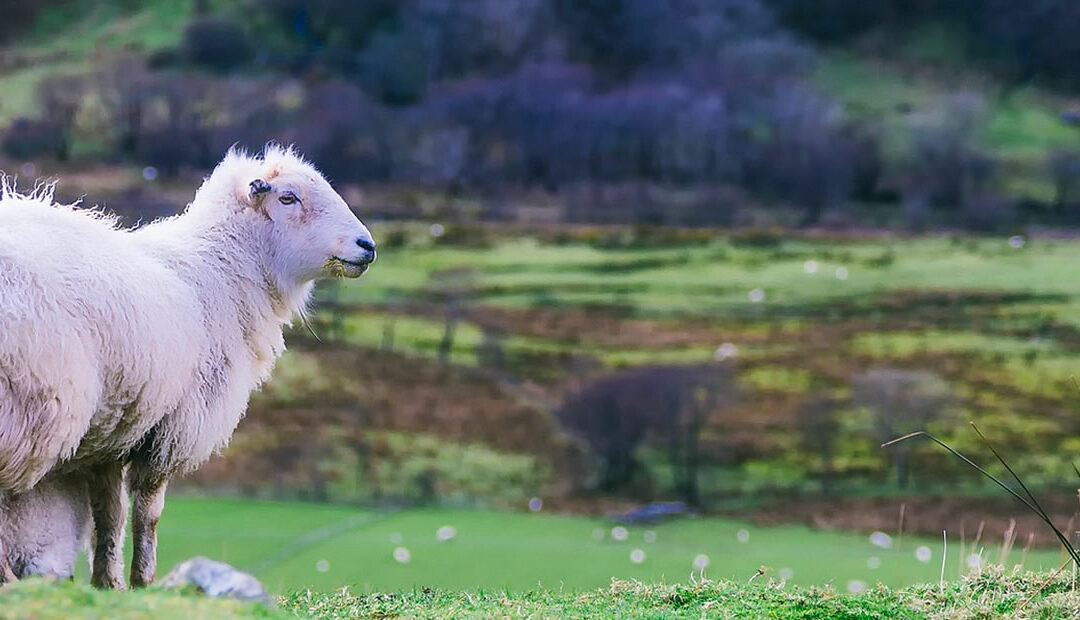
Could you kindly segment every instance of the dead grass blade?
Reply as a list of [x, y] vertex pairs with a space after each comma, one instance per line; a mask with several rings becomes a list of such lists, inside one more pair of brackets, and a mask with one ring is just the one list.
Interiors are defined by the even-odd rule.
[[1080, 554], [1072, 546], [1068, 539], [1052, 521], [1049, 516], [1012, 469], [975, 426], [975, 430], [997, 458], [1018, 483], [1026, 496], [1026, 498], [992, 474], [966, 456], [926, 431], [920, 431], [908, 434], [883, 444], [882, 448], [917, 437], [924, 437], [932, 441], [974, 469], [1011, 495], [1041, 519], [1053, 532], [1072, 560], [1080, 565]]

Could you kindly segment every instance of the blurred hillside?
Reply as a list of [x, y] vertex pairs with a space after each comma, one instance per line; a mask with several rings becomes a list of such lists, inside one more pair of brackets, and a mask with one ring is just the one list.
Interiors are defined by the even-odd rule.
[[1020, 225], [1073, 223], [1079, 218], [1080, 110], [1071, 98], [1080, 81], [1073, 65], [1080, 11], [1068, 0], [1040, 0], [1019, 6], [1005, 0], [885, 2], [770, 0], [501, 0], [377, 0], [359, 3], [343, 0], [187, 0], [11, 0], [0, 33], [0, 123], [9, 173], [30, 160], [47, 172], [111, 163], [134, 172], [95, 175], [73, 190], [155, 215], [183, 204], [182, 199], [147, 187], [137, 172], [148, 165], [155, 180], [202, 174], [235, 141], [255, 148], [270, 139], [297, 144], [338, 183], [399, 188], [370, 206], [387, 216], [416, 217], [431, 209], [415, 191], [474, 198], [459, 217], [708, 225], [811, 225], [1012, 229]]
[[[0, 169], [29, 180], [57, 176], [59, 197], [103, 205], [132, 223], [175, 213], [230, 144], [294, 143], [324, 171], [379, 238], [380, 262], [358, 284], [321, 286], [313, 325], [296, 326], [272, 382], [256, 397], [224, 458], [214, 460], [185, 483], [202, 491], [381, 505], [447, 503], [597, 509], [668, 498], [712, 508], [755, 505], [763, 498], [798, 498], [763, 516], [838, 527], [891, 529], [902, 500], [912, 529], [937, 536], [942, 517], [982, 523], [999, 539], [1014, 514], [957, 496], [987, 489], [962, 464], [924, 443], [883, 452], [881, 442], [926, 427], [968, 453], [987, 456], [965, 421], [977, 420], [1032, 486], [1068, 493], [1053, 509], [1066, 519], [1075, 511], [1072, 460], [1078, 446], [1074, 370], [1080, 362], [1080, 304], [1073, 271], [1080, 249], [1069, 228], [1080, 222], [1080, 74], [1074, 70], [1080, 10], [1066, 0], [917, 0], [667, 0], [240, 0], [8, 0], [0, 30]], [[921, 230], [950, 233], [916, 238], [892, 233]], [[971, 238], [964, 230], [1006, 235]]]

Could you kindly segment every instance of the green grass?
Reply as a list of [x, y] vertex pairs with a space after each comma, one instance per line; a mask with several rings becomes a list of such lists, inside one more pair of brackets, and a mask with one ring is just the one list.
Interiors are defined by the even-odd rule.
[[1062, 355], [1060, 344], [1049, 340], [1016, 338], [965, 331], [926, 330], [924, 331], [870, 332], [857, 335], [852, 341], [852, 350], [858, 353], [881, 358], [905, 357], [921, 352], [975, 353], [989, 355], [1021, 356], [1035, 354]]
[[[147, 52], [174, 45], [180, 41], [184, 25], [193, 13], [192, 0], [145, 0], [133, 3], [101, 2], [94, 0], [72, 0], [44, 10], [31, 31], [10, 45], [10, 49], [34, 61], [25, 67], [0, 75], [0, 128], [18, 116], [34, 116], [37, 86], [45, 79], [56, 76], [82, 74], [102, 67], [97, 65], [99, 58], [113, 57], [122, 52]], [[224, 3], [219, 0], [211, 4], [218, 6]]]
[[[535, 589], [575, 591], [603, 587], [615, 579], [676, 583], [685, 581], [698, 554], [708, 555], [710, 563], [704, 574], [711, 578], [745, 581], [764, 565], [767, 577], [787, 576], [790, 584], [832, 586], [844, 592], [852, 581], [902, 586], [939, 579], [941, 541], [906, 537], [900, 550], [873, 547], [865, 535], [815, 531], [802, 526], [762, 527], [724, 518], [687, 519], [657, 526], [629, 526], [625, 542], [612, 539], [612, 523], [597, 518], [474, 510], [435, 509], [379, 514], [346, 507], [170, 497], [160, 531], [160, 565], [163, 571], [194, 555], [206, 555], [254, 572], [272, 592], [282, 593], [306, 588], [327, 593], [347, 585], [352, 592], [403, 591], [426, 587], [448, 590], [507, 589], [520, 592]], [[1037, 550], [1028, 554], [1025, 568], [1047, 570], [1060, 564], [1057, 550]], [[946, 575], [953, 579], [959, 574], [958, 539], [951, 542]], [[436, 541], [436, 531], [443, 526], [454, 527], [457, 535], [447, 542]], [[404, 546], [411, 553], [408, 563], [395, 562], [394, 550]], [[929, 547], [932, 558], [924, 563], [915, 558], [915, 549], [921, 546]], [[644, 551], [644, 562], [635, 565], [630, 556], [635, 548]], [[996, 561], [997, 549], [988, 543], [983, 557]], [[881, 566], [869, 569], [870, 558], [877, 558]], [[655, 536], [654, 542], [646, 542], [646, 531]], [[1018, 549], [1007, 563], [1019, 561]], [[942, 524], [958, 531], [960, 524]], [[739, 531], [750, 537], [740, 543]]]
[[[379, 514], [345, 507], [180, 497], [170, 497], [160, 531], [160, 561], [163, 571], [191, 556], [208, 555], [253, 572], [280, 598], [276, 609], [155, 589], [137, 592], [97, 592], [87, 586], [83, 575], [73, 583], [51, 584], [31, 579], [0, 590], [0, 618], [256, 618], [296, 616], [322, 618], [383, 617], [601, 616], [606, 617], [802, 617], [806, 618], [991, 617], [1009, 613], [1032, 597], [1026, 608], [1036, 617], [1062, 617], [1080, 610], [1078, 599], [1063, 575], [1038, 591], [1046, 577], [1012, 571], [1020, 551], [1015, 549], [1004, 572], [994, 564], [998, 550], [986, 544], [982, 557], [992, 560], [976, 575], [962, 576], [957, 540], [951, 540], [944, 589], [938, 583], [941, 542], [907, 537], [899, 550], [873, 547], [865, 535], [828, 533], [800, 527], [761, 528], [723, 518], [688, 519], [652, 527], [628, 527], [627, 541], [612, 540], [611, 523], [591, 518], [540, 514], [438, 509]], [[1060, 552], [1041, 550], [1028, 553], [1025, 568], [1046, 571], [1060, 566]], [[449, 525], [457, 530], [452, 541], [437, 542], [436, 529]], [[698, 553], [710, 556], [703, 575], [690, 566]], [[403, 564], [392, 559], [396, 547], [408, 548], [411, 560]], [[914, 550], [925, 545], [931, 552], [928, 562], [916, 560]], [[634, 548], [645, 552], [641, 565], [629, 560]], [[868, 568], [869, 559], [878, 558], [879, 568]], [[656, 539], [645, 543], [647, 531]]]
[[290, 616], [282, 611], [274, 611], [263, 605], [223, 599], [209, 599], [194, 593], [182, 593], [153, 588], [137, 592], [97, 591], [87, 585], [69, 582], [53, 583], [32, 579], [6, 586], [0, 590], [0, 620], [65, 620], [109, 618], [115, 620], [127, 619], [182, 620], [202, 619], [225, 620], [235, 618], [284, 618]]
[[496, 591], [462, 592], [426, 591], [355, 596], [346, 591], [330, 594], [299, 593], [285, 599], [284, 607], [319, 618], [379, 617], [491, 617], [748, 618], [858, 619], [881, 618], [993, 618], [1014, 616], [1018, 611], [1040, 618], [1076, 617], [1080, 610], [1080, 601], [1070, 580], [1061, 577], [1048, 581], [1044, 575], [989, 572], [975, 578], [940, 586], [926, 585], [894, 590], [878, 586], [858, 595], [840, 594], [829, 588], [799, 588], [774, 581], [753, 583], [721, 581], [667, 585], [617, 580], [605, 588], [589, 592], [555, 592], [534, 590], [514, 593]]
[[136, 592], [97, 592], [84, 585], [45, 583], [37, 580], [17, 583], [0, 591], [0, 619], [137, 618], [309, 618], [328, 619], [405, 617], [414, 618], [567, 617], [628, 618], [780, 618], [827, 619], [916, 618], [1005, 618], [1012, 617], [1055, 618], [1076, 617], [1080, 612], [1080, 598], [1067, 571], [1052, 578], [1039, 574], [987, 570], [980, 575], [939, 585], [921, 585], [898, 589], [872, 586], [860, 594], [839, 593], [833, 588], [795, 586], [763, 577], [754, 582], [713, 580], [660, 583], [614, 580], [603, 588], [582, 590], [523, 590], [477, 589], [450, 591], [430, 588], [356, 595], [345, 588], [326, 593], [300, 591], [281, 597], [274, 611], [260, 605], [201, 598], [195, 594], [151, 590]]
[[18, 42], [20, 49], [32, 52], [62, 51], [77, 57], [94, 51], [123, 49], [148, 51], [179, 43], [184, 23], [193, 15], [193, 0], [168, 1], [164, 0], [142, 0], [138, 2], [102, 2], [91, 0], [73, 0], [52, 7], [42, 12], [30, 33]]
[[[538, 245], [508, 239], [487, 250], [419, 246], [385, 251], [377, 267], [358, 284], [342, 286], [341, 297], [348, 301], [380, 302], [423, 295], [437, 270], [460, 266], [475, 269], [476, 302], [510, 306], [578, 306], [623, 302], [639, 315], [715, 317], [719, 314], [767, 315], [771, 311], [813, 308], [839, 301], [868, 301], [887, 293], [901, 291], [989, 291], [1071, 296], [1077, 291], [1073, 265], [1080, 264], [1080, 243], [1070, 240], [1036, 239], [1017, 251], [1009, 247], [1006, 238], [970, 239], [960, 243], [942, 236], [887, 241], [825, 241], [789, 240], [772, 249], [741, 248], [723, 240], [704, 246], [669, 249], [604, 250], [582, 245]], [[679, 256], [677, 263], [639, 269], [603, 271], [597, 266], [634, 259], [668, 259]], [[1080, 324], [1080, 299], [1070, 301], [1055, 312]], [[765, 293], [764, 302], [750, 302], [749, 291], [760, 288]], [[804, 270], [809, 259], [817, 262], [817, 271], [811, 274]], [[839, 280], [836, 274], [838, 269], [847, 269], [847, 280]]]

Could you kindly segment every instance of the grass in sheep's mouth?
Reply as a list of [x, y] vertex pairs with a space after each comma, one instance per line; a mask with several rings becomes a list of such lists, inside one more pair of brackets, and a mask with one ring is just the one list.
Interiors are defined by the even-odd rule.
[[[371, 263], [347, 261], [338, 257], [333, 257], [327, 261], [325, 267], [330, 274], [335, 277], [358, 277], [366, 273]], [[352, 267], [358, 270], [357, 274], [353, 276], [347, 276], [346, 271], [348, 267]]]
[[370, 262], [363, 262], [351, 261], [338, 257], [334, 257], [333, 260], [342, 263], [350, 265], [357, 267], [366, 268], [370, 265]]

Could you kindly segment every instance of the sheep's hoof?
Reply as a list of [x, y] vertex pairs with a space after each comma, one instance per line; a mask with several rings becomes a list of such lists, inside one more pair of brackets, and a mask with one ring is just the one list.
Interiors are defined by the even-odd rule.
[[121, 577], [106, 577], [100, 578], [92, 577], [91, 582], [92, 586], [99, 589], [116, 590], [122, 590], [126, 589], [125, 583]]
[[132, 588], [143, 588], [152, 585], [154, 581], [153, 575], [148, 578], [143, 578], [139, 576], [132, 576], [131, 580], [131, 584]]

